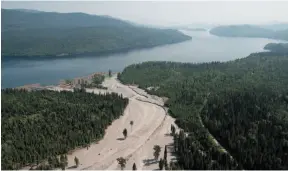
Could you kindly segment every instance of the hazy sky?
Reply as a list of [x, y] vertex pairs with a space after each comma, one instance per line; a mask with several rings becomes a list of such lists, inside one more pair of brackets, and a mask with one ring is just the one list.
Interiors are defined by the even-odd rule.
[[15, 8], [36, 9], [44, 11], [69, 12], [82, 12], [92, 14], [108, 15], [124, 19], [143, 24], [160, 25], [164, 26], [199, 23], [218, 24], [241, 24], [245, 23], [250, 24], [258, 24], [274, 22], [288, 22], [288, 1], [263, 1], [265, 2], [257, 1], [252, 2], [246, 1], [234, 1], [230, 2], [224, 1], [201, 1], [203, 2], [196, 1], [184, 2], [146, 1], [125, 1], [121, 2], [117, 1], [116, 2], [110, 1], [103, 2], [103, 1], [86, 2], [74, 1], [66, 1], [58, 2], [52, 1], [48, 2], [40, 1], [20, 2], [22, 1], [14, 2], [2, 1], [2, 8]]

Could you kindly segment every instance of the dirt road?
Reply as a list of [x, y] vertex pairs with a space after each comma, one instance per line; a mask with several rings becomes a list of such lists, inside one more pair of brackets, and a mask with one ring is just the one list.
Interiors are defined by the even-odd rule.
[[[78, 169], [87, 169], [91, 170], [98, 169], [120, 169], [116, 160], [119, 157], [123, 157], [127, 159], [126, 170], [132, 170], [133, 163], [135, 163], [138, 170], [151, 169], [158, 169], [158, 163], [153, 158], [153, 145], [160, 145], [162, 148], [160, 157], [163, 157], [164, 149], [165, 145], [173, 144], [173, 138], [169, 135], [171, 124], [174, 124], [174, 119], [167, 115], [165, 109], [162, 107], [164, 103], [162, 99], [158, 97], [149, 95], [144, 91], [135, 87], [121, 84], [114, 75], [114, 77], [106, 79], [103, 83], [103, 85], [109, 88], [107, 90], [89, 89], [85, 91], [96, 93], [115, 92], [121, 94], [125, 97], [129, 98], [129, 103], [123, 115], [112, 123], [107, 129], [104, 138], [98, 142], [91, 145], [88, 149], [86, 148], [76, 150], [68, 155], [68, 167], [74, 167], [74, 158], [76, 155], [80, 162]], [[126, 139], [123, 138], [122, 132], [125, 127], [128, 131], [128, 135]], [[168, 146], [168, 161], [172, 158], [171, 154]], [[134, 122], [133, 126], [130, 125], [130, 121]]]

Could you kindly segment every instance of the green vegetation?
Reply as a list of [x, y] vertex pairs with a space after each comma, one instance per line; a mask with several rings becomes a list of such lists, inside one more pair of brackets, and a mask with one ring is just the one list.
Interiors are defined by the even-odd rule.
[[163, 170], [164, 162], [162, 158], [159, 160], [159, 170]]
[[164, 154], [164, 158], [163, 156], [164, 161], [167, 161], [167, 146], [165, 144]]
[[169, 170], [169, 168], [167, 158], [167, 145], [165, 145], [164, 154], [163, 158], [163, 162], [165, 167], [165, 170]]
[[[288, 169], [288, 91], [288, 56], [277, 53], [256, 53], [244, 58], [224, 63], [218, 62], [214, 62], [198, 64], [167, 62], [147, 62], [129, 66], [119, 75], [119, 79], [125, 83], [133, 83], [138, 84], [141, 88], [154, 87], [160, 87], [156, 90], [146, 90], [150, 93], [160, 96], [165, 96], [169, 98], [165, 105], [169, 108], [169, 114], [176, 118], [176, 124], [184, 130], [174, 135], [174, 149], [178, 158], [178, 162], [169, 164], [175, 169], [277, 169]], [[210, 134], [211, 133], [228, 152], [218, 146]], [[233, 158], [230, 158], [230, 153]]]
[[123, 133], [124, 138], [126, 139], [127, 137], [127, 129], [125, 128], [122, 133]]
[[[37, 164], [49, 158], [53, 161], [60, 160], [56, 156], [67, 153], [68, 151], [80, 146], [85, 146], [92, 142], [97, 141], [103, 137], [107, 126], [122, 115], [125, 108], [128, 103], [128, 99], [125, 99], [115, 93], [103, 95], [97, 95], [79, 90], [74, 92], [58, 92], [45, 90], [28, 92], [24, 90], [5, 89], [1, 91], [2, 102], [1, 114], [2, 123], [1, 127], [2, 131], [2, 144], [1, 148], [2, 150], [1, 157], [2, 169], [17, 169], [28, 164]], [[52, 162], [53, 165], [43, 167], [39, 169], [51, 169], [55, 166], [61, 166], [56, 162]]]
[[66, 79], [65, 82], [65, 84], [67, 84], [71, 85], [72, 84], [72, 80], [70, 79]]
[[161, 150], [161, 147], [159, 145], [155, 145], [153, 148], [154, 151], [153, 155], [156, 161], [157, 160], [158, 160]]
[[265, 45], [264, 49], [267, 50], [268, 50], [272, 52], [287, 53], [288, 53], [288, 43], [267, 43], [269, 44]]
[[216, 27], [210, 30], [210, 33], [218, 36], [231, 37], [250, 37], [267, 38], [284, 40], [288, 40], [288, 29], [280, 30], [275, 30], [263, 28], [258, 26], [248, 25], [231, 25], [229, 26], [222, 26]]
[[171, 135], [174, 136], [175, 134], [175, 130], [176, 132], [175, 127], [174, 125], [173, 125], [171, 125]]
[[127, 162], [125, 158], [121, 157], [116, 159], [118, 160], [117, 161], [121, 168], [122, 171], [125, 167], [126, 165], [126, 161]]
[[134, 163], [132, 167], [132, 170], [137, 170], [136, 164]]
[[103, 80], [104, 82], [105, 76], [104, 75], [96, 74], [95, 74], [92, 79], [92, 83], [95, 84], [102, 84]]
[[68, 166], [68, 162], [67, 155], [63, 156], [65, 155], [61, 155], [60, 158], [60, 166], [62, 170], [65, 170], [65, 166], [66, 168]]
[[132, 128], [134, 123], [134, 121], [130, 121], [131, 128], [131, 132], [132, 132]]
[[107, 89], [107, 87], [104, 87], [102, 84], [105, 79], [105, 76], [101, 74], [96, 74], [94, 75], [93, 76], [91, 80], [89, 80], [79, 79], [78, 81], [78, 85], [76, 86], [80, 86], [82, 88], [94, 88], [103, 89]]
[[105, 16], [90, 15], [81, 13], [64, 13], [42, 12], [27, 12], [16, 10], [10, 10], [2, 9], [2, 56], [9, 57], [58, 57], [84, 55], [95, 55], [105, 53], [120, 52], [140, 48], [154, 47], [155, 46], [180, 42], [191, 39], [191, 37], [185, 35], [175, 30], [167, 29], [156, 29], [141, 27], [137, 27], [124, 21]]
[[79, 166], [79, 159], [75, 156], [74, 160], [76, 168]]
[[[37, 170], [49, 170], [53, 168], [60, 168], [64, 171], [68, 164], [68, 162], [67, 155], [61, 155], [59, 161], [59, 157], [55, 156], [49, 157], [48, 159], [48, 163], [46, 162], [42, 162], [34, 169]], [[33, 168], [30, 169], [33, 170]]]

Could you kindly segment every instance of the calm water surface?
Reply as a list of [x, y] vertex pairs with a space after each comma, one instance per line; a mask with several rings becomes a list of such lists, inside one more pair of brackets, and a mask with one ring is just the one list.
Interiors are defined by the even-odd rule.
[[121, 70], [130, 64], [146, 61], [166, 61], [189, 62], [193, 62], [226, 61], [248, 56], [250, 53], [263, 51], [263, 47], [268, 43], [281, 41], [261, 38], [229, 38], [219, 37], [211, 35], [207, 32], [202, 32], [182, 31], [186, 34], [192, 36], [192, 40], [176, 44], [168, 45], [147, 49], [137, 50], [126, 53], [121, 53], [95, 57], [91, 56], [68, 59], [35, 60], [22, 60], [2, 61], [1, 70], [1, 81], [2, 88], [14, 87], [24, 85], [26, 84], [39, 83], [46, 85], [58, 83], [62, 79], [71, 78], [90, 74], [94, 72], [100, 72], [107, 71], [110, 69], [115, 72]]

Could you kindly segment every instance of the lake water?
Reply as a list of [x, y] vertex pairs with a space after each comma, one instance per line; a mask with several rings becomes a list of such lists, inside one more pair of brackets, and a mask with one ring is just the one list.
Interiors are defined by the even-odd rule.
[[128, 65], [145, 61], [163, 61], [194, 62], [226, 61], [248, 56], [250, 53], [263, 51], [263, 47], [268, 43], [277, 42], [281, 41], [261, 38], [231, 38], [219, 37], [211, 35], [207, 32], [182, 31], [186, 34], [192, 36], [192, 40], [176, 44], [160, 46], [154, 48], [131, 51], [127, 53], [121, 53], [96, 57], [91, 56], [67, 59], [35, 60], [18, 60], [2, 61], [1, 68], [1, 81], [2, 88], [14, 87], [24, 85], [26, 84], [39, 83], [46, 85], [58, 83], [62, 79], [67, 79], [87, 75], [96, 72], [108, 71], [110, 69], [114, 72], [122, 71]]

